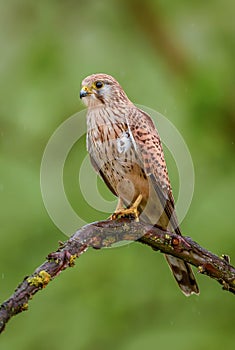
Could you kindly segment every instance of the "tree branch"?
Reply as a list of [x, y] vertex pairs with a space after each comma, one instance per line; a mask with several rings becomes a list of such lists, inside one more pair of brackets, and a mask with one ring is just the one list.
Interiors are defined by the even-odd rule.
[[229, 264], [229, 260], [228, 256], [218, 257], [200, 246], [188, 237], [183, 237], [150, 225], [134, 221], [132, 218], [123, 218], [116, 220], [109, 220], [92, 223], [85, 226], [80, 229], [65, 242], [60, 244], [59, 249], [55, 252], [49, 254], [46, 261], [34, 271], [32, 275], [24, 278], [23, 282], [19, 285], [12, 296], [1, 305], [0, 310], [0, 334], [4, 329], [6, 324], [11, 317], [27, 309], [29, 301], [35, 293], [42, 289], [63, 270], [74, 265], [76, 259], [90, 247], [97, 249], [105, 247], [109, 247], [116, 243], [123, 241], [136, 241], [149, 246], [164, 253], [178, 257], [191, 264], [197, 267], [199, 272], [208, 276], [218, 281], [223, 287], [223, 289], [235, 294], [235, 268]]

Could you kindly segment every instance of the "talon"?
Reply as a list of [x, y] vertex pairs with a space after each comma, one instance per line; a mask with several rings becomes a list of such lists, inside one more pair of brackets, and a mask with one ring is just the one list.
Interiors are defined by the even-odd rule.
[[110, 216], [111, 220], [115, 220], [119, 217], [124, 217], [129, 215], [133, 215], [135, 218], [136, 222], [139, 222], [139, 214], [138, 207], [141, 202], [142, 198], [142, 197], [141, 193], [137, 198], [133, 204], [130, 208], [124, 208], [120, 206], [120, 200], [119, 202], [116, 211]]
[[117, 213], [116, 212], [112, 214], [109, 218], [111, 220], [116, 220], [117, 218]]

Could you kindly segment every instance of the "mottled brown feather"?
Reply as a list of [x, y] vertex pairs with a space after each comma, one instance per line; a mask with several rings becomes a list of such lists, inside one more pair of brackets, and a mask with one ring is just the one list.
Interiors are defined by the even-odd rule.
[[[131, 205], [141, 193], [142, 199], [139, 208], [141, 212], [140, 219], [157, 225], [165, 229], [169, 229], [181, 235], [174, 206], [174, 200], [160, 138], [152, 120], [149, 115], [135, 106], [129, 99], [117, 81], [112, 77], [105, 74], [93, 74], [83, 80], [82, 85], [90, 92], [84, 101], [88, 107], [87, 120], [87, 148], [93, 165], [111, 191], [116, 195], [127, 205]], [[167, 256], [166, 258], [177, 282], [185, 295], [199, 292], [196, 281], [190, 266], [183, 261], [172, 256]], [[103, 82], [102, 89], [96, 88], [96, 81]]]

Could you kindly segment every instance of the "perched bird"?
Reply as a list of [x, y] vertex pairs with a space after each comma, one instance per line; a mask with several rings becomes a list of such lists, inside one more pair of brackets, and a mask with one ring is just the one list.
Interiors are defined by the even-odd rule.
[[[174, 200], [163, 151], [159, 135], [149, 115], [135, 106], [129, 99], [119, 83], [111, 76], [104, 74], [94, 74], [85, 78], [82, 82], [80, 97], [88, 108], [87, 115], [87, 147], [93, 167], [97, 171], [113, 194], [119, 198], [117, 209], [111, 218], [115, 218], [119, 215], [132, 214], [141, 221], [153, 224], [181, 235], [174, 207]], [[187, 296], [193, 293], [198, 294], [199, 290], [193, 273], [190, 266], [184, 261], [167, 254], [166, 259], [181, 290]]]

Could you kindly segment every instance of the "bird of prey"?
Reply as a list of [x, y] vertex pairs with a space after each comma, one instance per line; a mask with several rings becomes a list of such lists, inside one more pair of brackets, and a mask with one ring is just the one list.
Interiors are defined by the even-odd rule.
[[[119, 199], [117, 208], [112, 218], [126, 214], [134, 214], [138, 220], [155, 225], [165, 230], [181, 234], [175, 211], [172, 191], [160, 138], [154, 124], [149, 115], [135, 106], [129, 99], [120, 85], [112, 76], [105, 74], [93, 74], [83, 79], [80, 97], [88, 108], [87, 115], [87, 149], [89, 153], [92, 165], [115, 196]], [[190, 266], [182, 260], [166, 254], [166, 259], [181, 290], [187, 296], [193, 293], [199, 294], [198, 286]]]

